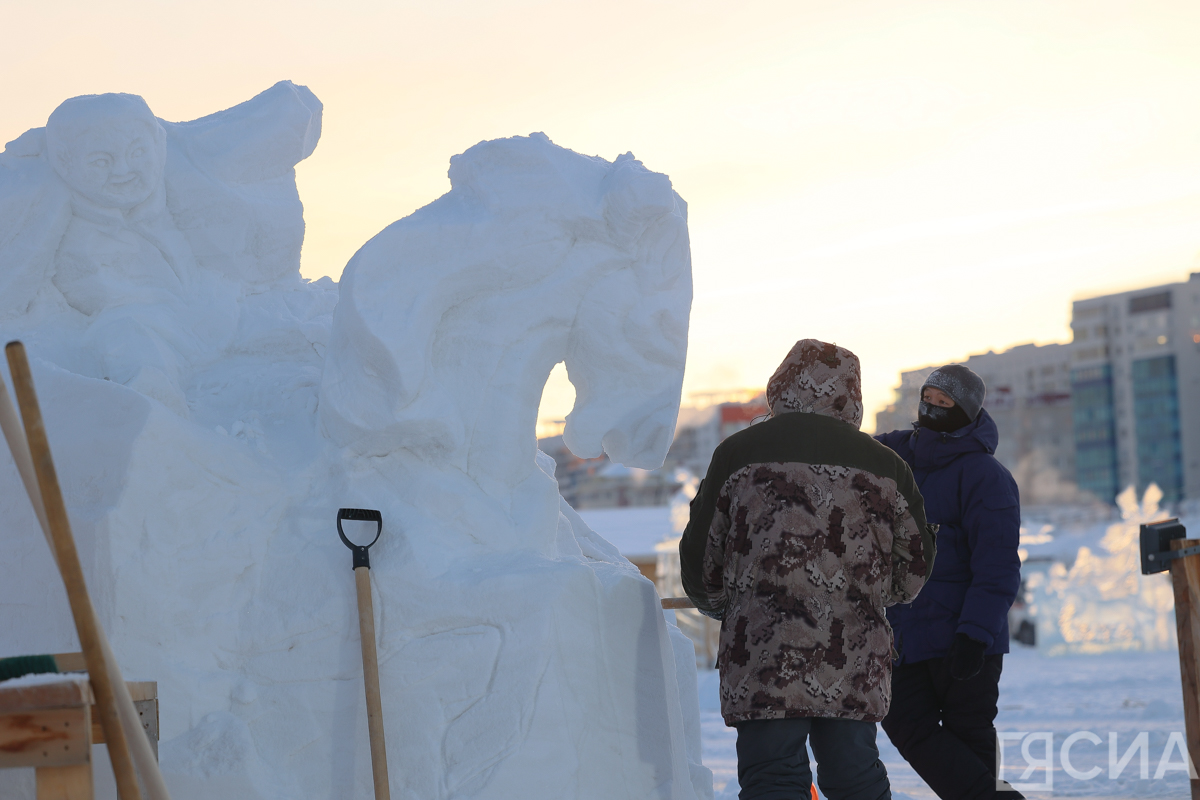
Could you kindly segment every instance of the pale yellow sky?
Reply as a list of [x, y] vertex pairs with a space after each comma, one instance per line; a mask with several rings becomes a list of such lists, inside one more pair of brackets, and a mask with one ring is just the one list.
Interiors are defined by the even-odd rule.
[[[165, 119], [186, 120], [234, 105], [283, 78], [308, 85], [325, 104], [323, 140], [297, 171], [308, 227], [302, 270], [307, 277], [338, 276], [354, 250], [379, 230], [446, 191], [448, 158], [478, 141], [541, 130], [562, 146], [611, 159], [630, 149], [650, 168], [668, 174], [689, 205], [696, 293], [685, 392], [762, 384], [796, 338], [836, 340], [862, 357], [867, 417], [887, 402], [900, 370], [1029, 341], [1065, 341], [1071, 298], [1187, 277], [1200, 244], [1200, 5], [1194, 2], [1107, 2], [1088, 0], [973, 2], [605, 2], [229, 2], [2, 2], [4, 47], [0, 49], [0, 138], [6, 141], [39, 124], [67, 96], [108, 91], [139, 93]], [[565, 415], [572, 394], [557, 376], [546, 391], [544, 414]]]

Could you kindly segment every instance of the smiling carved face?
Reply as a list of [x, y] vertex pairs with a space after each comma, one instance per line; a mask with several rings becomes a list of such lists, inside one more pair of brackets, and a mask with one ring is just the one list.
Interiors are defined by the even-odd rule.
[[141, 99], [125, 95], [103, 95], [66, 101], [52, 116], [46, 128], [51, 158], [57, 172], [74, 191], [88, 200], [101, 206], [127, 210], [147, 200], [161, 183], [165, 158], [165, 132]]
[[72, 189], [93, 202], [106, 207], [129, 209], [145, 201], [161, 181], [164, 158], [150, 127], [140, 120], [113, 121], [109, 126], [87, 130], [72, 145], [63, 176]]

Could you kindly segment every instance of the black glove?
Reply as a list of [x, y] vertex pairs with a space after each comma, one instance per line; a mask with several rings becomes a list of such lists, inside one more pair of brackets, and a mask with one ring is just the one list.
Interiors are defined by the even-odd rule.
[[967, 680], [978, 674], [984, 664], [984, 656], [987, 646], [963, 633], [957, 633], [950, 649], [949, 656], [951, 677], [956, 680]]

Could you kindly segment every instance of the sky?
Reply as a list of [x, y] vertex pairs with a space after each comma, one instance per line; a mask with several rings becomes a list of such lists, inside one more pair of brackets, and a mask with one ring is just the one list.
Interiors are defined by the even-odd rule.
[[[76, 2], [0, 0], [0, 142], [39, 126], [66, 97], [112, 90], [141, 94], [160, 118], [182, 122], [234, 105], [285, 79], [309, 86], [324, 103], [323, 134], [316, 152], [296, 169], [307, 226], [301, 274], [337, 278], [353, 252], [379, 230], [448, 191], [448, 158], [483, 140], [542, 131], [559, 145], [609, 159], [630, 150], [650, 169], [667, 174], [688, 205], [695, 291], [683, 401], [696, 392], [761, 387], [796, 339], [814, 337], [849, 347], [862, 359], [867, 431], [904, 370], [1028, 342], [1067, 342], [1071, 299], [1188, 279], [1200, 242], [1200, 3], [1081, 0], [977, 2], [804, 2], [613, 2], [440, 0], [428, 3], [213, 0], [200, 5], [162, 0]], [[562, 418], [574, 395], [560, 369], [544, 390], [542, 417]]]

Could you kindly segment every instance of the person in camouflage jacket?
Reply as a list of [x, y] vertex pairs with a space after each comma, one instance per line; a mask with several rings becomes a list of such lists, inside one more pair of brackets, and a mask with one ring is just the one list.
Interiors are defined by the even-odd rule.
[[923, 502], [907, 463], [859, 429], [862, 417], [859, 359], [844, 348], [810, 339], [797, 342], [767, 385], [770, 418], [728, 438], [717, 448], [691, 507], [690, 520], [679, 545], [684, 590], [700, 611], [722, 621], [718, 663], [722, 714], [727, 725], [737, 727], [741, 798], [807, 796], [812, 779], [804, 744], [809, 735], [819, 763], [818, 784], [828, 798], [889, 798], [887, 778], [875, 745], [875, 724], [889, 710], [892, 634], [883, 608], [913, 600], [929, 575], [934, 555], [933, 530], [926, 524]]

